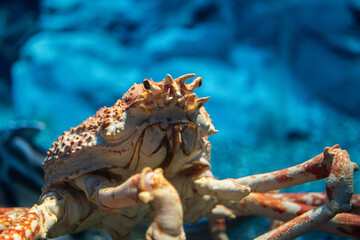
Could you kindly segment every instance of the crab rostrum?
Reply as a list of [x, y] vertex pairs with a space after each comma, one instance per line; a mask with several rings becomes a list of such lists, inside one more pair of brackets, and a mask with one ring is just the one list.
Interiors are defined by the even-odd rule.
[[[359, 209], [359, 196], [353, 196], [353, 172], [358, 169], [357, 165], [350, 161], [348, 153], [337, 145], [325, 148], [323, 153], [301, 164], [283, 170], [236, 179], [216, 180], [210, 170], [210, 153], [211, 147], [207, 136], [217, 133], [203, 105], [209, 98], [199, 98], [192, 92], [203, 84], [200, 76], [187, 85], [185, 82], [196, 75], [188, 74], [175, 79], [168, 75], [159, 83], [146, 78], [142, 84], [134, 84], [126, 94], [111, 107], [103, 107], [94, 115], [75, 128], [63, 133], [49, 150], [44, 162], [45, 182], [39, 202], [30, 209], [22, 208], [0, 208], [0, 239], [39, 239], [50, 238], [91, 228], [103, 228], [109, 231], [113, 239], [130, 239], [133, 227], [140, 223], [151, 223], [145, 235], [147, 239], [186, 239], [182, 222], [194, 223], [204, 217], [208, 217], [213, 225], [211, 230], [215, 239], [227, 239], [223, 225], [224, 218], [239, 215], [260, 215], [286, 222], [258, 239], [288, 239], [295, 238], [313, 229], [321, 230], [347, 236], [356, 236], [360, 228], [360, 217], [354, 213]], [[292, 194], [278, 193], [273, 191], [316, 180], [327, 177], [326, 193]]]

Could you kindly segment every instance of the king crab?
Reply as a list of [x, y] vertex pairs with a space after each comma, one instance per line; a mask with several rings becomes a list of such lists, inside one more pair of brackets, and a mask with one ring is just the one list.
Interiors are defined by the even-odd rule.
[[[202, 80], [199, 76], [189, 84], [184, 83], [195, 74], [186, 74], [174, 80], [169, 74], [161, 83], [146, 79], [140, 84], [134, 84], [127, 93], [110, 108], [104, 107], [81, 124], [60, 136], [50, 149], [44, 162], [45, 182], [39, 202], [29, 209], [23, 208], [0, 208], [0, 239], [40, 239], [55, 237], [96, 227], [108, 230], [114, 239], [129, 239], [134, 225], [141, 223], [151, 223], [146, 233], [146, 239], [185, 239], [183, 222], [193, 223], [204, 217], [209, 217], [214, 225], [214, 238], [226, 239], [222, 228], [223, 218], [238, 215], [260, 215], [286, 222], [257, 239], [290, 239], [295, 238], [313, 229], [321, 230], [342, 235], [355, 237], [360, 230], [360, 217], [355, 214], [359, 206], [359, 196], [353, 196], [353, 172], [358, 170], [358, 166], [350, 160], [349, 155], [337, 145], [325, 148], [324, 152], [301, 164], [283, 170], [236, 179], [216, 180], [210, 170], [210, 144], [207, 136], [217, 133], [203, 105], [209, 98], [198, 98], [192, 91], [201, 86]], [[277, 193], [272, 191], [317, 180], [327, 178], [326, 193], [293, 194]]]

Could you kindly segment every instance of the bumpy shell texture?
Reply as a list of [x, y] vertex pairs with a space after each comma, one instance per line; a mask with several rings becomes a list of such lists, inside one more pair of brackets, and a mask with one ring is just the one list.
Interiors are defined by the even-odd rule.
[[[53, 143], [43, 164], [45, 175], [45, 188], [49, 187], [91, 172], [102, 169], [122, 168], [131, 171], [137, 171], [132, 163], [138, 161], [139, 156], [137, 152], [140, 147], [139, 139], [151, 134], [149, 142], [154, 141], [159, 133], [155, 129], [161, 129], [172, 124], [182, 123], [196, 127], [200, 139], [217, 132], [212, 124], [209, 116], [203, 105], [209, 98], [198, 98], [192, 91], [201, 86], [202, 80], [199, 76], [188, 84], [184, 83], [196, 74], [187, 74], [175, 79], [168, 75], [160, 82], [154, 82], [150, 79], [145, 79], [142, 84], [135, 84], [111, 107], [104, 107], [97, 111], [95, 115], [90, 117], [78, 126], [65, 132]], [[148, 128], [155, 125], [159, 128]]]

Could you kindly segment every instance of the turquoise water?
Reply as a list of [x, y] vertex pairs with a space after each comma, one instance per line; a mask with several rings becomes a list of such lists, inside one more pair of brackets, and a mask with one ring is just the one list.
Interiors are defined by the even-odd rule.
[[[0, 24], [4, 30], [0, 32], [0, 63], [2, 67], [0, 74], [0, 125], [5, 129], [12, 120], [36, 120], [44, 123], [46, 127], [34, 140], [43, 149], [48, 149], [60, 134], [91, 116], [102, 106], [112, 106], [134, 82], [141, 83], [144, 78], [152, 78], [159, 82], [168, 73], [175, 77], [188, 73], [195, 73], [203, 78], [203, 84], [196, 92], [200, 97], [211, 96], [205, 106], [220, 133], [210, 137], [212, 144], [212, 170], [218, 178], [234, 178], [281, 169], [303, 162], [323, 151], [324, 147], [338, 144], [348, 151], [353, 161], [359, 163], [358, 152], [360, 141], [360, 104], [359, 57], [360, 49], [359, 6], [358, 1], [295, 1], [201, 1], [114, 1], [54, 0], [32, 1], [8, 1], [0, 4]], [[325, 191], [325, 182], [292, 188], [288, 191]], [[248, 225], [237, 223], [239, 228], [232, 228], [232, 239], [240, 239], [239, 232], [248, 230]], [[329, 239], [334, 238], [312, 232], [307, 239], [318, 237]], [[355, 191], [359, 193], [359, 178], [357, 173]], [[255, 227], [249, 235], [253, 236], [257, 231]]]

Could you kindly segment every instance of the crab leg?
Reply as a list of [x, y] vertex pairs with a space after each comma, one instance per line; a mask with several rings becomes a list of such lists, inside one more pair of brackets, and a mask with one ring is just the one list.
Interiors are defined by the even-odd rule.
[[212, 238], [212, 239], [221, 240], [227, 240], [229, 239], [226, 233], [226, 223], [224, 218], [209, 218], [209, 225]]
[[153, 199], [155, 203], [155, 218], [146, 233], [146, 239], [185, 239], [185, 234], [183, 228], [183, 212], [180, 197], [175, 189], [164, 177], [161, 169], [157, 169], [153, 172], [150, 168], [145, 168], [141, 174], [134, 175], [123, 184], [114, 188], [108, 188], [100, 190], [98, 194], [98, 201], [103, 206], [114, 209], [141, 203], [147, 203]]
[[[248, 177], [240, 178], [235, 180], [237, 184], [247, 185], [251, 187], [251, 192], [265, 192], [282, 189], [301, 184], [321, 179], [328, 177], [331, 169], [334, 162], [333, 160], [336, 153], [341, 152], [347, 152], [340, 149], [341, 148], [337, 145], [325, 148], [324, 152], [309, 160], [305, 162], [295, 166], [285, 169], [268, 173], [262, 174], [253, 175]], [[349, 161], [348, 166], [353, 165], [354, 171], [358, 171], [358, 167], [356, 164]]]
[[7, 215], [17, 213], [21, 213], [25, 214], [30, 208], [24, 207], [16, 207], [12, 208], [0, 208], [0, 216], [3, 215]]
[[29, 211], [19, 218], [10, 226], [0, 234], [0, 240], [22, 240], [41, 239], [45, 239], [47, 232], [57, 221], [57, 216], [55, 216], [59, 213], [58, 200], [51, 195], [43, 200], [43, 202], [39, 205], [34, 205]]
[[[266, 192], [285, 188], [321, 179], [328, 177], [335, 163], [339, 161], [339, 156], [342, 158], [349, 157], [345, 150], [341, 150], [339, 146], [336, 145], [331, 148], [329, 147], [325, 148], [324, 153], [320, 154], [313, 158], [301, 164], [285, 169], [263, 174], [259, 174], [237, 179], [233, 179], [217, 180], [211, 177], [205, 176], [194, 181], [194, 186], [199, 193], [203, 195], [214, 195], [223, 199], [227, 199], [238, 200], [245, 196], [250, 192]], [[357, 171], [359, 169], [357, 165], [349, 160], [347, 161], [341, 161], [352, 171]], [[335, 177], [329, 177], [329, 181]], [[337, 174], [334, 171], [334, 176]], [[350, 176], [352, 177], [352, 172]]]
[[[194, 181], [194, 187], [201, 195], [214, 195], [223, 199], [239, 200], [251, 192], [266, 192], [274, 190], [277, 190], [325, 178], [329, 175], [333, 162], [334, 157], [336, 152], [342, 151], [337, 144], [331, 148], [325, 148], [324, 153], [320, 154], [313, 158], [301, 164], [285, 169], [268, 173], [254, 175], [237, 179], [233, 179], [217, 180], [212, 177], [204, 176]], [[349, 165], [354, 164], [354, 169], [357, 170], [358, 168], [356, 164], [350, 162]]]
[[212, 210], [210, 217], [208, 217], [210, 230], [212, 237], [212, 239], [221, 240], [227, 240], [229, 239], [226, 233], [226, 219], [233, 219], [237, 216], [234, 213], [234, 211], [228, 208], [223, 205], [216, 205]]
[[[315, 206], [319, 206], [326, 203], [326, 193], [320, 192], [310, 192], [308, 193], [263, 193], [264, 196], [268, 196], [273, 198], [280, 199], [292, 202]], [[351, 199], [350, 201], [351, 205], [351, 210], [348, 212], [351, 213], [360, 214], [360, 194], [354, 194]]]
[[[288, 221], [294, 218], [315, 208], [315, 206], [312, 206], [295, 202], [291, 202], [277, 198], [273, 198], [270, 194], [256, 193], [252, 193], [241, 201], [234, 202], [234, 201], [225, 204], [235, 210], [236, 215], [243, 216], [257, 215], [267, 217], [275, 220]], [[315, 227], [314, 230], [318, 230], [347, 237], [355, 237], [359, 238], [360, 224], [360, 216], [355, 214], [345, 213], [340, 213], [328, 222]]]
[[26, 213], [29, 209], [30, 208], [0, 208], [0, 234], [18, 219]]
[[[350, 210], [350, 201], [353, 191], [353, 171], [358, 169], [357, 165], [351, 162], [346, 151], [336, 148], [331, 151], [326, 147], [324, 154], [324, 158], [331, 157], [330, 161], [331, 165], [330, 173], [326, 183], [326, 200], [325, 204], [311, 210], [307, 211], [273, 230], [256, 239], [293, 239], [315, 228], [315, 227], [325, 223], [332, 219], [336, 214]], [[291, 209], [291, 204], [298, 205], [287, 201], [285, 205], [279, 205], [279, 201], [276, 205], [278, 211], [282, 212], [284, 215], [289, 214], [287, 209]], [[250, 199], [253, 198], [253, 202], [257, 201], [261, 204], [266, 204], [266, 199], [261, 199], [261, 195], [253, 193], [246, 198]], [[236, 207], [236, 201], [234, 206], [229, 206], [234, 203], [225, 204], [233, 209], [242, 210]], [[250, 196], [256, 196], [255, 198]], [[281, 207], [285, 207], [282, 210]]]
[[236, 183], [233, 179], [229, 179], [219, 180], [215, 179], [211, 176], [204, 176], [194, 181], [194, 186], [197, 191], [202, 195], [211, 195], [221, 199], [234, 200], [240, 200], [249, 194], [251, 190], [249, 186], [243, 185]]
[[[85, 193], [92, 199], [95, 195], [97, 204], [105, 210], [117, 210], [126, 207], [150, 202], [150, 201], [154, 200], [155, 206], [155, 217], [151, 225], [146, 232], [146, 239], [185, 239], [185, 234], [183, 228], [183, 212], [180, 198], [176, 190], [166, 179], [163, 175], [162, 169], [157, 169], [153, 172], [149, 167], [143, 169], [140, 174], [135, 174], [120, 185], [116, 187], [107, 187], [105, 188], [95, 182], [100, 181], [102, 179], [97, 180], [90, 176], [87, 178], [79, 178], [76, 183], [78, 186], [82, 186]], [[95, 189], [90, 188], [93, 185], [98, 185], [99, 187]]]

